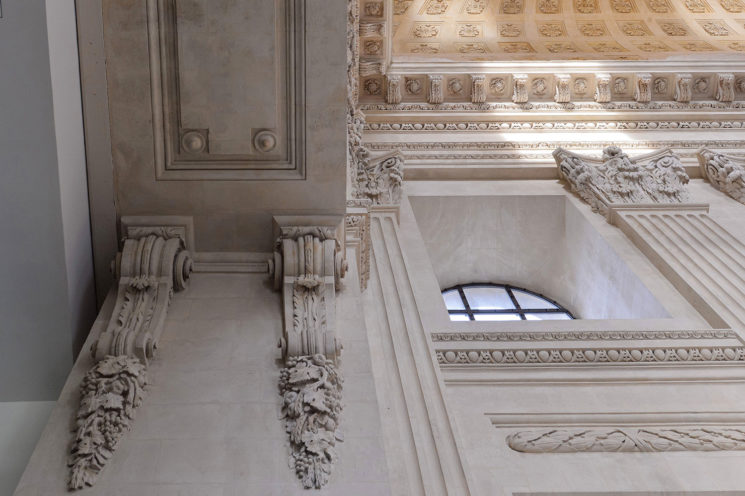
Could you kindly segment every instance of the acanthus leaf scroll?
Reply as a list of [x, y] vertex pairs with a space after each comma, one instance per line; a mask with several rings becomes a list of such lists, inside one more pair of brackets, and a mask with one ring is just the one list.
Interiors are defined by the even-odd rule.
[[719, 190], [741, 203], [745, 204], [745, 158], [718, 153], [708, 149], [704, 148], [698, 151], [698, 157], [702, 172], [707, 179]]
[[689, 178], [677, 156], [668, 149], [632, 159], [618, 147], [612, 146], [604, 149], [601, 161], [582, 156], [561, 148], [555, 150], [553, 154], [562, 178], [568, 181], [572, 189], [598, 213], [608, 214], [608, 204], [626, 204], [683, 203], [688, 201], [689, 197], [686, 187]]

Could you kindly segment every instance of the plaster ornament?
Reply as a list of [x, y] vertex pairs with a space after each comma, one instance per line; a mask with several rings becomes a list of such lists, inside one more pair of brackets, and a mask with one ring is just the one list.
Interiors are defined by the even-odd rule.
[[141, 405], [147, 381], [146, 367], [139, 359], [129, 356], [106, 356], [88, 371], [81, 384], [81, 403], [77, 414], [75, 436], [68, 464], [71, 469], [69, 484], [69, 490], [80, 490], [87, 486], [93, 486], [101, 472], [113, 455], [124, 433], [131, 429], [136, 409]]
[[523, 0], [502, 0], [502, 12], [505, 14], [520, 14], [524, 8], [524, 4]]
[[575, 80], [574, 85], [574, 92], [580, 95], [582, 95], [586, 93], [587, 89], [587, 80], [584, 78], [579, 78]]
[[429, 75], [428, 78], [429, 82], [428, 89], [428, 96], [427, 101], [431, 104], [439, 104], [443, 102], [444, 98], [443, 92], [442, 81], [443, 77], [440, 75]]
[[692, 95], [692, 78], [691, 74], [676, 74], [675, 79], [674, 100], [677, 102], [682, 102], [686, 103], [691, 101]]
[[486, 45], [482, 43], [461, 43], [457, 44], [459, 53], [486, 53], [487, 51]]
[[693, 88], [694, 88], [695, 92], [699, 94], [703, 94], [707, 92], [709, 88], [709, 79], [704, 77], [700, 77], [695, 80]]
[[376, 36], [380, 37], [385, 36], [385, 22], [375, 22], [368, 21], [364, 22], [359, 22], [359, 37], [367, 37]]
[[639, 21], [629, 21], [621, 24], [621, 29], [627, 36], [631, 36], [636, 37], [649, 35], [649, 31], [643, 23]]
[[294, 468], [297, 475], [306, 489], [320, 489], [328, 483], [333, 466], [337, 459], [335, 447], [337, 441], [343, 441], [343, 437], [339, 429], [343, 380], [337, 371], [333, 361], [320, 354], [309, 356], [289, 357], [280, 374], [279, 387], [282, 398], [282, 416], [291, 444], [290, 466]]
[[420, 43], [411, 47], [410, 50], [411, 53], [415, 53], [434, 54], [439, 53], [439, 44], [435, 43]]
[[376, 96], [381, 95], [382, 91], [382, 86], [378, 78], [369, 78], [364, 81], [364, 85], [365, 93], [371, 96]]
[[263, 153], [267, 153], [275, 149], [277, 144], [277, 139], [276, 135], [272, 132], [267, 130], [262, 130], [255, 135], [254, 140], [254, 145], [257, 150]]
[[584, 14], [599, 13], [599, 9], [598, 5], [597, 0], [574, 0], [575, 10], [580, 13]]
[[614, 80], [614, 92], [618, 94], [622, 94], [626, 93], [627, 89], [627, 79], [622, 77], [619, 77]]
[[[382, 62], [375, 60], [369, 60], [365, 61], [360, 61], [358, 67], [358, 76], [363, 77], [378, 75], [382, 74]], [[357, 88], [357, 84], [355, 84], [354, 89], [354, 93], [356, 96]], [[357, 100], [355, 97], [355, 101]]]
[[654, 79], [654, 93], [658, 95], [664, 95], [667, 91], [667, 79], [660, 77]]
[[688, 10], [694, 13], [703, 13], [707, 12], [708, 8], [706, 4], [703, 0], [685, 0], [685, 5]]
[[578, 25], [580, 31], [584, 36], [591, 37], [598, 37], [607, 35], [607, 30], [603, 22], [589, 22], [587, 23], [583, 23]]
[[685, 36], [689, 33], [685, 26], [679, 23], [675, 22], [660, 22], [659, 24], [662, 30], [669, 36], [674, 36], [678, 37], [681, 36]]
[[703, 175], [719, 190], [741, 203], [745, 204], [745, 159], [741, 157], [736, 157], [715, 152], [709, 149], [704, 148], [698, 151], [698, 158]]
[[617, 203], [628, 204], [683, 203], [688, 201], [689, 196], [685, 186], [690, 180], [678, 157], [668, 149], [631, 159], [618, 147], [612, 146], [604, 149], [602, 161], [592, 159], [558, 148], [553, 154], [562, 178], [568, 181], [574, 191], [596, 211], [604, 215], [608, 213], [608, 205]]
[[463, 37], [476, 37], [480, 36], [481, 32], [480, 26], [477, 24], [464, 24], [458, 27], [458, 36]]
[[516, 37], [520, 36], [522, 32], [519, 26], [510, 23], [500, 25], [500, 35], [503, 37]]
[[382, 40], [378, 39], [368, 39], [370, 40], [365, 40], [364, 45], [364, 49], [365, 55], [378, 55], [382, 54], [383, 48], [383, 44]]
[[366, 2], [364, 5], [364, 12], [366, 16], [373, 17], [383, 17], [383, 2], [378, 1], [374, 2]]
[[518, 103], [527, 103], [528, 99], [528, 75], [514, 75], [513, 78], [513, 94], [512, 98], [513, 102]]
[[372, 206], [382, 205], [395, 206], [400, 203], [404, 161], [402, 155], [398, 151], [363, 162], [362, 168], [358, 170], [354, 195], [358, 198], [370, 199]]
[[518, 452], [533, 453], [623, 452], [641, 452], [700, 451], [745, 451], [745, 429], [728, 427], [653, 427], [631, 428], [611, 427], [599, 428], [594, 426], [584, 428], [558, 428], [517, 432], [509, 435], [506, 440], [510, 448]]
[[637, 102], [646, 103], [651, 101], [652, 91], [652, 85], [651, 74], [638, 74], [637, 77], [635, 89], [634, 98]]
[[400, 88], [401, 76], [399, 75], [387, 75], [386, 78], [387, 87], [386, 90], [386, 102], [390, 104], [397, 104], [401, 102], [402, 97], [401, 86]]
[[545, 45], [547, 50], [552, 53], [576, 53], [577, 49], [570, 43], [558, 42], [556, 43], [548, 43]]
[[538, 9], [541, 13], [546, 14], [556, 14], [560, 12], [560, 7], [559, 0], [539, 0], [538, 5]]
[[417, 24], [414, 28], [413, 35], [418, 38], [429, 38], [438, 37], [440, 30], [440, 25], [436, 24]]
[[206, 152], [208, 151], [208, 134], [207, 130], [185, 130], [181, 140], [181, 147], [184, 152], [191, 154], [196, 154]]
[[463, 93], [463, 86], [461, 82], [458, 78], [450, 78], [447, 85], [448, 89], [448, 93], [452, 96], [461, 96]]
[[532, 91], [535, 95], [541, 96], [545, 94], [547, 89], [547, 84], [544, 78], [539, 78], [533, 80], [531, 85]]
[[703, 28], [709, 35], [714, 36], [727, 36], [730, 34], [729, 31], [724, 23], [717, 21], [709, 21], [701, 23]]
[[735, 83], [734, 74], [731, 73], [717, 74], [717, 88], [716, 99], [721, 102], [732, 102], [735, 97]]
[[736, 83], [736, 87], [737, 91], [741, 93], [745, 93], [745, 78], [739, 78]]
[[492, 92], [498, 94], [502, 94], [506, 87], [506, 83], [504, 78], [493, 78], [490, 82], [489, 86]]
[[356, 249], [361, 292], [366, 289], [370, 274], [370, 254], [371, 250], [370, 229], [370, 216], [366, 208], [364, 213], [346, 214], [345, 219], [345, 244], [347, 247], [354, 246]]
[[465, 7], [465, 12], [472, 15], [481, 14], [486, 9], [489, 0], [468, 0], [468, 1]]
[[449, 6], [449, 0], [430, 0], [426, 8], [426, 13], [430, 15], [438, 15], [442, 14], [446, 12]]
[[422, 83], [420, 79], [416, 78], [406, 78], [405, 82], [405, 86], [407, 93], [413, 95], [417, 95], [421, 94], [422, 90]]
[[548, 37], [559, 37], [565, 35], [564, 30], [562, 25], [558, 23], [546, 23], [540, 25], [538, 29], [539, 33], [543, 36]]
[[618, 13], [622, 13], [622, 14], [634, 12], [635, 8], [632, 0], [612, 0], [611, 3], [613, 9]]
[[745, 51], [745, 42], [733, 42], [728, 44], [728, 46], [731, 50], [736, 51], [742, 52]]
[[406, 13], [406, 12], [413, 2], [413, 0], [394, 0], [394, 15], [402, 15]]
[[569, 103], [571, 99], [571, 94], [570, 87], [571, 77], [568, 75], [556, 75], [555, 78], [555, 91], [554, 100], [558, 103]]
[[671, 10], [671, 8], [667, 1], [668, 0], [647, 0], [647, 4], [649, 8], [652, 12], [659, 13], [669, 13]]
[[487, 94], [486, 83], [486, 79], [485, 75], [471, 75], [471, 101], [474, 103], [485, 103]]
[[723, 8], [729, 12], [734, 13], [740, 13], [745, 11], [745, 3], [741, 0], [720, 0], [720, 4]]

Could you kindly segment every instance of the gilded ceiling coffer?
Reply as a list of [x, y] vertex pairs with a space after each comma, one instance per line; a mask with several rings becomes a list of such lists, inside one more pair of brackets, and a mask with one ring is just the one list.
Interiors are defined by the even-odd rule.
[[337, 457], [335, 446], [337, 441], [343, 440], [339, 427], [342, 405], [341, 400], [343, 380], [337, 368], [342, 346], [336, 331], [336, 316], [335, 293], [346, 271], [343, 247], [344, 225], [341, 217], [275, 217], [276, 249], [270, 264], [270, 274], [274, 281], [274, 287], [282, 293], [284, 318], [283, 331], [279, 346], [285, 367], [280, 371], [279, 388], [282, 399], [282, 413], [291, 448], [291, 461], [297, 475], [305, 488], [321, 488], [327, 484]]
[[77, 490], [94, 484], [100, 473], [112, 457], [124, 433], [131, 428], [136, 408], [142, 403], [144, 391], [148, 381], [146, 372], [148, 361], [155, 356], [173, 292], [186, 289], [192, 268], [192, 259], [185, 247], [185, 240], [167, 226], [147, 228], [139, 227], [130, 232], [114, 264], [118, 282], [116, 301], [109, 323], [92, 347], [95, 364], [82, 380], [80, 407], [77, 414], [75, 437], [68, 463], [71, 469], [69, 489]]

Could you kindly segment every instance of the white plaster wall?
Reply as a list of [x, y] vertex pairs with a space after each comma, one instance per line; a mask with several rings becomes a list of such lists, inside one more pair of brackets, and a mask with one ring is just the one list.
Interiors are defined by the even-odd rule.
[[[269, 288], [266, 274], [194, 274], [190, 289], [174, 296], [157, 357], [148, 369], [151, 385], [142, 406], [138, 409], [132, 431], [127, 434], [94, 488], [82, 490], [78, 494], [231, 496], [236, 495], [308, 495], [288, 465], [289, 445], [279, 413], [280, 403], [277, 382], [281, 363], [276, 359], [277, 343], [282, 329], [280, 295]], [[358, 284], [354, 268], [345, 280], [345, 288], [337, 294], [338, 323], [344, 348], [340, 369], [345, 379], [341, 426], [346, 440], [338, 445], [339, 460], [327, 488], [312, 493], [316, 495], [389, 495], [387, 469], [380, 433], [380, 417], [372, 375], [365, 327], [360, 306]], [[76, 364], [18, 488], [16, 496], [51, 496], [68, 494], [66, 461], [71, 435], [69, 429], [78, 405], [80, 379], [92, 363], [85, 353]], [[113, 302], [110, 297], [98, 320], [105, 322]]]
[[[546, 180], [543, 196], [538, 190], [517, 181], [514, 188], [492, 189], [491, 195], [469, 196], [409, 196], [410, 201], [434, 271], [442, 289], [459, 283], [480, 282], [508, 283], [536, 291], [556, 300], [582, 319], [657, 319], [670, 317], [672, 313], [700, 321], [700, 317], [673, 293], [668, 293], [669, 309], [645, 285], [640, 276], [659, 277], [654, 268], [645, 263], [636, 250], [623, 244], [616, 230], [607, 230], [608, 239], [601, 233], [605, 221], [600, 217], [594, 219], [581, 210], [586, 207], [566, 196], [563, 189]], [[630, 262], [642, 261], [632, 269]], [[532, 193], [519, 196], [520, 190]]]
[[12, 495], [54, 406], [55, 401], [36, 401], [32, 402], [0, 402], [0, 496]]

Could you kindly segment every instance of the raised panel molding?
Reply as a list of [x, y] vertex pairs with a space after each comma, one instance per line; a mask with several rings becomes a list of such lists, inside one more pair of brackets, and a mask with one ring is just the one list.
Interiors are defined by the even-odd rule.
[[[156, 179], [161, 180], [289, 180], [305, 178], [305, 59], [304, 48], [305, 26], [304, 2], [300, 0], [273, 0], [273, 14], [267, 2], [261, 4], [266, 18], [273, 15], [274, 23], [271, 36], [264, 36], [258, 46], [254, 46], [257, 34], [245, 29], [252, 49], [248, 56], [260, 52], [272, 56], [273, 67], [245, 61], [245, 66], [227, 63], [228, 73], [212, 74], [207, 67], [191, 71], [179, 48], [180, 41], [184, 46], [185, 28], [179, 25], [180, 15], [187, 16], [193, 30], [204, 29], [204, 18], [213, 6], [211, 2], [205, 7], [188, 12], [178, 12], [176, 0], [147, 0], [153, 130]], [[242, 81], [238, 70], [253, 73], [258, 70], [274, 76], [251, 78], [251, 84], [261, 86], [231, 85], [230, 79]], [[206, 46], [217, 57], [222, 56], [216, 46]], [[221, 99], [211, 98], [209, 92], [222, 92]], [[219, 102], [231, 110], [220, 114]], [[199, 36], [199, 44], [207, 43], [209, 38]], [[236, 94], [245, 95], [245, 102], [235, 98]], [[251, 99], [261, 102], [258, 107]]]

